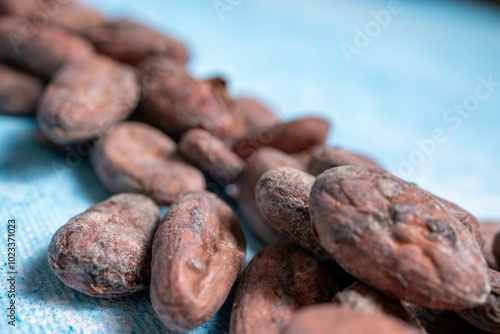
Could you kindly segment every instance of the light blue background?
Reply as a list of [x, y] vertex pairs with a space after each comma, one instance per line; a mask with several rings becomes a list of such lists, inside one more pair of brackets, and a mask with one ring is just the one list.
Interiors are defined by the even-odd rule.
[[[346, 1], [332, 0], [287, 1], [283, 0], [244, 0], [220, 18], [211, 1], [133, 0], [85, 0], [112, 17], [129, 16], [186, 40], [193, 55], [190, 69], [199, 78], [220, 74], [229, 79], [231, 91], [236, 95], [250, 93], [268, 102], [284, 120], [311, 114], [322, 115], [335, 124], [328, 142], [369, 154], [380, 161], [390, 171], [400, 175], [400, 158], [407, 159], [418, 148], [415, 142], [428, 139], [436, 128], [444, 129], [447, 141], [437, 146], [412, 173], [403, 175], [425, 188], [460, 204], [481, 218], [500, 219], [499, 135], [500, 119], [500, 86], [456, 130], [442, 118], [446, 111], [472, 94], [479, 83], [478, 78], [491, 76], [500, 82], [500, 11], [497, 7], [453, 1], [401, 1], [402, 12], [393, 16], [389, 24], [349, 63], [340, 50], [341, 43], [353, 43], [356, 27], [363, 29], [372, 19], [371, 12], [387, 9], [387, 2], [371, 0]], [[147, 292], [114, 301], [93, 299], [67, 288], [50, 272], [45, 257], [50, 238], [57, 228], [92, 204], [105, 199], [109, 194], [100, 186], [87, 162], [74, 162], [70, 156], [55, 153], [36, 143], [33, 119], [0, 116], [0, 217], [6, 235], [7, 219], [17, 219], [18, 277], [18, 325], [15, 332], [86, 332], [161, 332], [161, 326], [150, 307]], [[230, 308], [226, 307], [218, 318], [205, 326], [200, 332], [224, 333]], [[3, 265], [0, 286], [1, 308], [5, 309], [7, 285]], [[0, 312], [0, 333], [10, 332], [4, 312]], [[0, 242], [2, 262], [6, 256], [6, 239]]]

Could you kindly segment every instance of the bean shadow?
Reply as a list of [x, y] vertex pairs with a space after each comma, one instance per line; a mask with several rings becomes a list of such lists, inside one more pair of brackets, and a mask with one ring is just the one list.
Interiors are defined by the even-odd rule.
[[[58, 279], [49, 267], [45, 251], [25, 266], [26, 269], [20, 279], [19, 289], [23, 295], [28, 296], [29, 304], [42, 304], [35, 307], [55, 307], [61, 310], [70, 309], [102, 322], [107, 314], [111, 314], [118, 320], [111, 322], [118, 327], [109, 328], [109, 332], [140, 333], [165, 333], [166, 329], [156, 316], [150, 302], [149, 290], [144, 290], [127, 297], [110, 299], [90, 297], [66, 286]], [[68, 328], [77, 325], [68, 323]], [[77, 316], [74, 321], [78, 321]]]
[[90, 148], [80, 154], [76, 149], [70, 146], [66, 146], [59, 148], [50, 147], [42, 142], [39, 138], [37, 132], [36, 126], [34, 123], [31, 127], [24, 129], [9, 138], [9, 141], [3, 144], [3, 152], [2, 161], [0, 164], [0, 172], [12, 180], [21, 180], [27, 183], [32, 183], [42, 179], [50, 178], [55, 176], [57, 180], [71, 181], [76, 184], [80, 193], [94, 203], [104, 200], [111, 195], [101, 184], [94, 172], [89, 161]]

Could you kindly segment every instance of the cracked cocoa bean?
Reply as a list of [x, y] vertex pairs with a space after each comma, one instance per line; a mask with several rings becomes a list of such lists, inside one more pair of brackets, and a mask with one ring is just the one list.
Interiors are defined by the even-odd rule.
[[270, 171], [264, 174], [260, 179], [255, 188], [255, 195], [260, 211], [268, 223], [277, 231], [281, 234], [310, 252], [315, 253], [324, 257], [330, 257], [323, 249], [313, 231], [310, 220], [309, 209], [309, 200], [311, 189], [315, 181], [315, 177], [305, 172], [289, 167], [281, 167]]
[[98, 141], [92, 155], [92, 163], [97, 175], [105, 187], [112, 192], [134, 192], [144, 194], [152, 198], [160, 205], [168, 205], [182, 194], [192, 191], [197, 191], [205, 189], [205, 180], [203, 174], [197, 169], [186, 162], [176, 151], [176, 143], [160, 131], [148, 125], [135, 122], [125, 122], [118, 125]]
[[150, 281], [150, 271], [151, 249], [155, 232], [158, 224], [159, 210], [155, 203], [145, 196], [134, 194], [120, 194], [111, 197], [107, 200], [92, 206], [84, 212], [73, 218], [56, 232], [51, 240], [48, 251], [48, 260], [50, 266], [58, 278], [66, 285], [85, 294], [95, 297], [104, 297], [108, 298], [124, 296], [146, 288]]
[[7, 66], [0, 63], [0, 77], [2, 78], [0, 81], [0, 113], [3, 113], [13, 115], [34, 115], [36, 111], [36, 108], [44, 87], [43, 83], [37, 78]]
[[370, 314], [354, 310], [333, 305], [315, 305], [304, 309], [295, 316], [280, 333], [283, 334], [315, 334], [334, 333], [363, 334], [367, 333], [374, 334], [422, 334], [419, 330], [393, 317], [379, 313]]
[[273, 148], [262, 148], [257, 151], [248, 159], [246, 170], [242, 173], [237, 182], [238, 193], [236, 197], [237, 203], [243, 217], [246, 223], [256, 236], [269, 245], [277, 242], [283, 238], [277, 231], [273, 229], [262, 215], [257, 204], [255, 196], [255, 188], [261, 176], [267, 172], [276, 168], [287, 166], [293, 167], [297, 169], [303, 169], [303, 166], [290, 156]]
[[413, 184], [404, 181], [381, 169], [352, 166], [344, 166], [328, 170], [319, 176], [313, 186], [310, 201], [312, 223], [322, 245], [347, 272], [379, 290], [396, 298], [435, 309], [459, 310], [479, 306], [485, 302], [490, 291], [486, 263], [477, 242], [467, 229], [451, 212], [448, 208], [434, 197]]
[[298, 310], [309, 305], [327, 302], [331, 300], [334, 295], [338, 290], [333, 271], [333, 263], [329, 261], [318, 262], [313, 255], [296, 245], [290, 244], [278, 244], [264, 249], [253, 258], [243, 273], [238, 287], [231, 315], [230, 333], [239, 334], [264, 334], [279, 333], [284, 324], [293, 318]]
[[171, 205], [156, 233], [153, 250], [151, 289], [150, 294], [153, 307], [157, 315], [169, 330], [180, 332], [191, 330], [210, 320], [223, 304], [228, 295], [233, 284], [243, 267], [245, 256], [245, 241], [236, 216], [229, 206], [209, 192], [195, 192], [185, 195]]
[[489, 274], [490, 284], [492, 288], [491, 292], [488, 297], [486, 303], [481, 306], [475, 308], [457, 312], [458, 315], [469, 323], [478, 328], [491, 333], [500, 333], [500, 273], [489, 268]]
[[140, 93], [136, 76], [132, 68], [101, 56], [96, 56], [80, 61], [71, 62], [60, 71], [48, 86], [40, 102], [37, 118], [41, 130], [48, 138], [57, 143], [73, 143], [103, 136], [109, 128], [118, 122], [127, 118], [133, 111], [138, 101]]
[[329, 169], [341, 166], [352, 165], [370, 167], [380, 167], [376, 162], [369, 158], [359, 154], [346, 150], [338, 148], [329, 148], [322, 146], [318, 146], [313, 149], [310, 155], [307, 167], [308, 172], [316, 176]]
[[87, 36], [93, 44], [97, 52], [108, 56], [118, 61], [135, 66], [151, 56], [161, 56], [178, 62], [184, 65], [188, 60], [188, 53], [184, 45], [180, 42], [162, 34], [140, 23], [127, 19], [122, 19], [93, 29], [88, 32]]
[[[161, 129], [173, 138], [177, 139], [188, 130], [195, 128], [201, 128], [206, 130], [218, 137], [223, 138], [228, 134], [234, 121], [232, 116], [228, 111], [226, 107], [219, 104], [217, 96], [225, 92], [214, 93], [213, 89], [225, 89], [218, 80], [197, 81], [189, 75], [185, 68], [177, 62], [164, 57], [152, 57], [143, 62], [139, 67], [143, 93], [143, 98], [139, 110], [140, 115], [150, 123]], [[212, 87], [214, 83], [216, 88]]]
[[312, 146], [323, 144], [325, 143], [330, 127], [329, 123], [325, 119], [309, 117], [296, 120], [286, 123], [277, 124], [271, 127], [256, 130], [245, 138], [238, 141], [234, 144], [233, 149], [235, 152], [244, 158], [248, 158], [253, 153], [260, 148], [265, 147], [272, 147], [277, 149], [286, 153], [298, 153]]
[[401, 301], [389, 297], [361, 282], [357, 282], [336, 294], [332, 302], [341, 306], [371, 314], [376, 313], [381, 313], [390, 315], [416, 327], [423, 333], [426, 333], [419, 321], [413, 312], [406, 307]]
[[0, 58], [13, 63], [28, 70], [45, 79], [49, 79], [60, 69], [66, 64], [72, 61], [83, 59], [93, 55], [93, 47], [89, 42], [58, 27], [52, 26], [37, 27], [24, 18], [7, 16], [0, 18]]

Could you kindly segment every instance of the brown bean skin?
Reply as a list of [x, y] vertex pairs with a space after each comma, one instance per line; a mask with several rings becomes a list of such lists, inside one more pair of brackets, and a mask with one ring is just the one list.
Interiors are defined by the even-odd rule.
[[416, 317], [414, 313], [410, 310], [400, 301], [387, 296], [365, 284], [361, 282], [356, 282], [336, 294], [332, 302], [340, 306], [349, 308], [367, 313], [380, 313], [390, 315], [416, 327], [419, 328], [422, 333], [426, 333], [419, 321]]
[[150, 295], [153, 307], [160, 319], [169, 330], [180, 332], [191, 330], [210, 320], [223, 304], [228, 295], [233, 284], [243, 267], [245, 256], [245, 241], [236, 216], [228, 206], [213, 194], [206, 192], [196, 192], [185, 195], [171, 205], [156, 234], [153, 248], [152, 275]]
[[490, 269], [489, 270], [489, 277], [492, 290], [485, 304], [476, 308], [466, 310], [457, 312], [458, 315], [469, 323], [478, 328], [491, 333], [500, 333], [500, 272]]
[[8, 16], [0, 18], [0, 58], [18, 65], [45, 79], [51, 78], [56, 72], [69, 62], [86, 58], [93, 55], [93, 47], [89, 42], [60, 28], [53, 26], [36, 27], [26, 19], [18, 17], [12, 17]]
[[493, 253], [493, 241], [496, 235], [496, 234], [500, 232], [500, 222], [479, 222], [480, 228], [484, 242], [483, 250], [483, 254], [490, 268], [495, 270], [499, 269], [497, 261]]
[[477, 219], [470, 213], [461, 207], [451, 202], [439, 197], [435, 196], [442, 203], [447, 206], [447, 207], [458, 220], [463, 223], [463, 224], [475, 238], [481, 249], [484, 244], [484, 240], [480, 230], [479, 223]]
[[[221, 138], [225, 137], [233, 123], [232, 115], [228, 113], [225, 107], [220, 105], [217, 96], [213, 89], [224, 89], [218, 81], [198, 81], [191, 77], [183, 66], [177, 62], [165, 57], [152, 57], [141, 63], [139, 67], [142, 87], [143, 87], [143, 99], [140, 105], [139, 112], [150, 123], [162, 130], [172, 138], [177, 139], [190, 129], [197, 128], [202, 128]], [[212, 88], [212, 84], [217, 85]]]
[[125, 119], [131, 114], [138, 102], [140, 93], [136, 76], [132, 68], [101, 56], [95, 56], [84, 60], [70, 63], [62, 69], [48, 86], [41, 100], [37, 116], [41, 131], [51, 140], [61, 144], [78, 142], [84, 140], [103, 136], [113, 124]]
[[398, 299], [436, 309], [460, 310], [484, 304], [490, 291], [486, 264], [476, 240], [447, 207], [430, 195], [413, 184], [404, 181], [381, 169], [352, 166], [345, 166], [331, 169], [318, 176], [311, 193], [310, 206], [312, 223], [322, 245], [347, 272], [381, 291]]
[[328, 302], [338, 290], [333, 271], [333, 263], [329, 261], [318, 262], [312, 254], [293, 244], [278, 244], [264, 249], [253, 258], [243, 273], [238, 287], [231, 315], [230, 333], [239, 334], [251, 334], [255, 333], [264, 334], [278, 333], [285, 323], [294, 317], [297, 311], [302, 308], [314, 304]]
[[228, 146], [218, 138], [212, 135], [208, 131], [201, 129], [192, 129], [185, 133], [181, 138], [179, 142], [179, 150], [183, 156], [195, 165], [206, 172], [221, 186], [225, 186], [231, 183], [242, 173], [245, 168], [246, 164], [240, 157], [230, 150]]
[[238, 192], [236, 199], [242, 215], [246, 223], [256, 236], [268, 245], [274, 244], [283, 238], [282, 236], [270, 226], [266, 219], [261, 214], [255, 198], [255, 188], [261, 176], [267, 172], [276, 168], [287, 166], [293, 167], [297, 169], [303, 169], [303, 166], [290, 156], [273, 148], [262, 148], [257, 151], [248, 159], [246, 170], [242, 173], [237, 182]]
[[0, 63], [0, 113], [3, 113], [13, 115], [34, 115], [36, 111], [36, 108], [44, 87], [42, 82], [37, 78], [7, 66]]
[[37, 0], [0, 0], [0, 15], [28, 16], [32, 14], [39, 9], [38, 2]]
[[350, 334], [422, 334], [419, 330], [401, 321], [396, 318], [379, 313], [369, 314], [358, 311], [329, 304], [311, 306], [299, 312], [295, 317], [280, 333], [283, 334], [323, 334], [327, 333]]
[[64, 28], [79, 34], [85, 34], [88, 30], [102, 25], [106, 23], [105, 18], [97, 11], [77, 1], [69, 0], [59, 1], [61, 0], [38, 0], [41, 4], [40, 6], [51, 9], [55, 14], [51, 16], [50, 23]]
[[83, 293], [95, 297], [111, 298], [124, 296], [146, 288], [150, 280], [150, 271], [151, 251], [154, 234], [158, 225], [159, 210], [153, 201], [144, 196], [135, 194], [119, 194], [93, 206], [72, 219], [55, 233], [50, 243], [48, 251], [48, 260], [50, 266], [58, 278], [68, 286]]
[[248, 158], [253, 152], [262, 147], [272, 147], [277, 149], [286, 153], [297, 153], [313, 146], [325, 143], [330, 127], [329, 123], [325, 119], [309, 117], [296, 120], [286, 123], [278, 124], [271, 127], [256, 130], [245, 138], [236, 142], [232, 148], [235, 152], [244, 158]]
[[185, 47], [181, 42], [164, 35], [140, 23], [127, 19], [123, 19], [95, 28], [88, 33], [88, 37], [92, 42], [97, 52], [104, 54], [118, 61], [135, 66], [151, 56], [163, 56], [183, 64], [187, 63], [189, 58], [188, 53]]
[[270, 171], [264, 174], [260, 179], [255, 188], [255, 195], [260, 211], [268, 223], [277, 231], [281, 234], [310, 252], [315, 253], [324, 257], [330, 257], [319, 243], [318, 239], [315, 235], [311, 225], [309, 211], [309, 200], [311, 189], [315, 181], [315, 177], [303, 171], [289, 167], [281, 167]]
[[98, 142], [92, 155], [92, 163], [97, 175], [105, 187], [112, 192], [133, 192], [145, 194], [153, 199], [160, 205], [168, 205], [182, 194], [192, 191], [205, 190], [205, 180], [203, 174], [197, 169], [186, 162], [176, 151], [176, 143], [160, 131], [148, 125], [135, 122], [125, 122], [118, 125]]
[[362, 155], [344, 149], [336, 148], [328, 148], [323, 146], [319, 146], [314, 148], [310, 155], [307, 165], [307, 169], [309, 173], [316, 176], [329, 169], [341, 166], [352, 165], [370, 167], [379, 167], [381, 166], [371, 159]]
[[263, 129], [274, 126], [279, 123], [277, 116], [266, 106], [257, 100], [249, 97], [240, 97], [232, 101], [236, 123], [232, 135], [235, 140], [239, 140], [244, 138], [251, 134]]

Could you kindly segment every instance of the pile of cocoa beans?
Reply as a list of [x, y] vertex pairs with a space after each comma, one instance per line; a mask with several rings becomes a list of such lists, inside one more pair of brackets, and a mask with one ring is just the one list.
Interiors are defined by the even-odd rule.
[[[48, 263], [57, 277], [69, 287], [93, 297], [116, 298], [149, 288], [153, 309], [168, 331], [183, 332], [196, 328], [213, 318], [233, 290], [234, 298], [229, 331], [236, 334], [298, 333], [500, 333], [500, 224], [480, 222], [464, 209], [388, 172], [372, 159], [344, 149], [325, 145], [331, 125], [323, 118], [307, 117], [290, 121], [281, 121], [271, 109], [249, 97], [232, 98], [223, 78], [196, 79], [185, 69], [190, 57], [183, 43], [128, 18], [111, 22], [97, 12], [71, 0], [0, 0], [0, 109], [3, 114], [36, 116], [40, 141], [58, 151], [68, 147], [91, 153], [90, 158], [97, 177], [113, 196], [88, 208], [57, 230], [48, 247]], [[245, 266], [246, 243], [240, 223], [267, 246]], [[160, 217], [159, 206], [170, 206], [164, 216]]]

